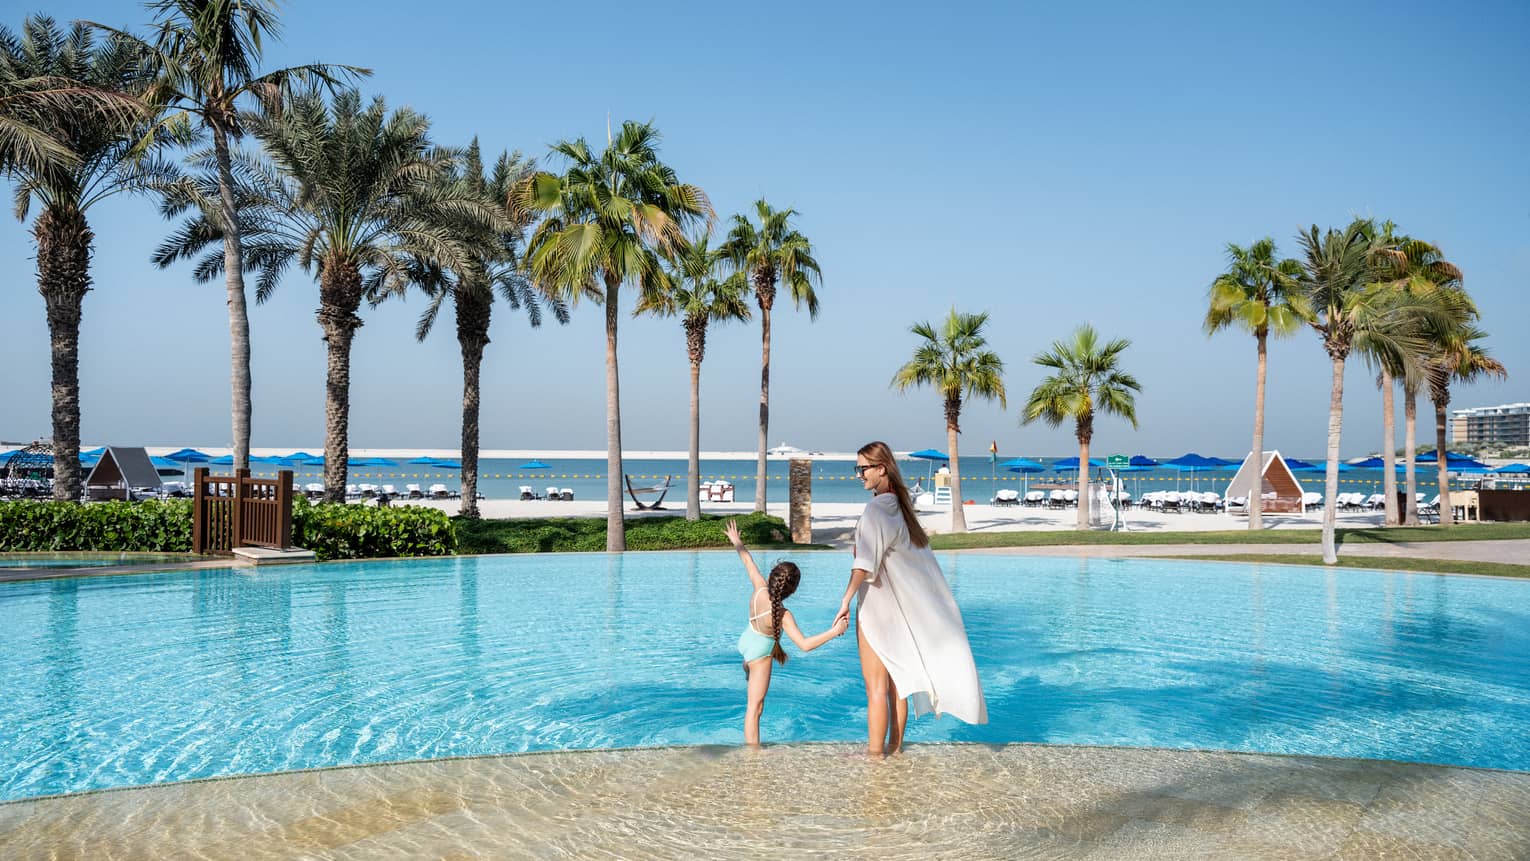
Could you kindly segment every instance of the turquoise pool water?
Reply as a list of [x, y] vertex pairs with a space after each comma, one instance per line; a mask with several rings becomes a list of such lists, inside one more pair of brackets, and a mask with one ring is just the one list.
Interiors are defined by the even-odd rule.
[[[744, 622], [748, 584], [731, 553], [495, 557], [202, 571], [0, 584], [0, 799], [211, 776], [355, 763], [549, 749], [741, 742], [744, 681], [734, 644]], [[1484, 578], [1145, 560], [1082, 560], [963, 555], [942, 558], [971, 635], [993, 722], [976, 728], [947, 719], [912, 722], [911, 741], [1040, 742], [1223, 749], [1391, 759], [1530, 770], [1530, 583]], [[767, 741], [861, 740], [865, 703], [853, 639], [846, 636], [777, 670], [761, 728]], [[809, 633], [828, 626], [844, 582], [848, 554], [800, 554], [805, 579], [791, 606]]]

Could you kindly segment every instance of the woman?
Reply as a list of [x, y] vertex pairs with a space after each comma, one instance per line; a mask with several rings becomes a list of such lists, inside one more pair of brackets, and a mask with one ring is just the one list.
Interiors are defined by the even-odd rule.
[[895, 753], [901, 748], [910, 700], [916, 716], [924, 713], [949, 714], [971, 724], [987, 723], [986, 706], [960, 612], [917, 518], [892, 452], [884, 442], [869, 443], [857, 452], [856, 475], [874, 495], [866, 507], [855, 531], [855, 560], [838, 615], [848, 620], [852, 595], [860, 597], [856, 620], [857, 637], [868, 702], [868, 744], [870, 754]]

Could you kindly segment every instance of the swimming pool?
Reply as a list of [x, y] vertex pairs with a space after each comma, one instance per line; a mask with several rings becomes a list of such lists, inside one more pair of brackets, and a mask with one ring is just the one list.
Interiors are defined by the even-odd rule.
[[[332, 765], [536, 750], [741, 742], [744, 683], [735, 647], [749, 587], [731, 552], [496, 557], [227, 569], [0, 584], [0, 799], [195, 778]], [[910, 741], [1038, 742], [1220, 749], [1389, 759], [1530, 770], [1530, 583], [1484, 578], [1152, 560], [1085, 560], [949, 554], [941, 559], [965, 616], [988, 701], [991, 724], [974, 728], [948, 719], [911, 722]], [[864, 697], [852, 638], [791, 659], [775, 676], [761, 729], [766, 741], [860, 740], [864, 733]], [[846, 574], [847, 553], [796, 555], [805, 577], [790, 604], [809, 633], [830, 623]]]

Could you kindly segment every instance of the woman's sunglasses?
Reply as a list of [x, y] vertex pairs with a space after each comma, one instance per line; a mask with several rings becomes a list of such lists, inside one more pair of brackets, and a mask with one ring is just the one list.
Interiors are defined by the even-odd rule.
[[880, 466], [876, 464], [868, 464], [866, 465], [856, 465], [854, 468], [854, 473], [858, 478], [863, 477], [866, 470]]

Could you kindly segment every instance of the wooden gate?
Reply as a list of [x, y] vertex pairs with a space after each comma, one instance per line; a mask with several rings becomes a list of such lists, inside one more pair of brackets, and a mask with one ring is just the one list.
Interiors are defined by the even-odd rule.
[[291, 548], [292, 470], [281, 470], [275, 479], [252, 478], [248, 469], [237, 470], [233, 476], [211, 476], [205, 466], [194, 470], [194, 488], [193, 553], [229, 553], [236, 547], [251, 546], [285, 549]]

